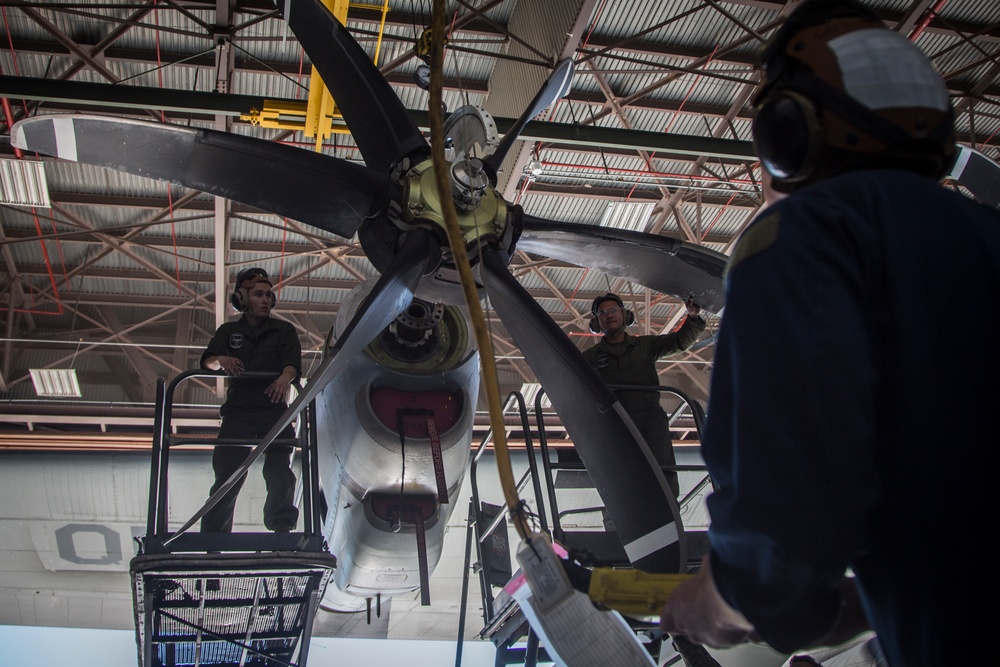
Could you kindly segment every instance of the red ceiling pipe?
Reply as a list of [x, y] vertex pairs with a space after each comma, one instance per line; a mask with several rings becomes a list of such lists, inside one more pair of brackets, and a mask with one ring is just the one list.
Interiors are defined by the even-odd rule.
[[[45, 315], [63, 315], [63, 310], [51, 264], [44, 241], [39, 238], [45, 263], [49, 276], [52, 290], [55, 297], [57, 311], [48, 311], [33, 309], [14, 308], [13, 312], [19, 313]], [[15, 75], [20, 75], [17, 65], [13, 44], [5, 9], [0, 9], [5, 27], [14, 64]], [[8, 98], [2, 98], [3, 115], [9, 129], [14, 123], [12, 110]], [[36, 229], [39, 237], [43, 236], [36, 211], [32, 207], [32, 213]], [[24, 158], [23, 151], [15, 147], [14, 152], [18, 159]], [[0, 308], [0, 311], [8, 311], [10, 308]]]
[[[64, 311], [60, 298], [50, 259], [44, 241], [40, 238], [40, 243], [46, 267], [50, 280], [50, 285], [55, 298], [57, 310], [53, 311], [18, 308], [13, 309], [13, 312], [18, 313], [45, 315], [62, 315]], [[43, 235], [37, 215], [36, 210], [32, 208], [33, 219], [39, 238]], [[9, 311], [9, 308], [0, 308], [0, 311]]]
[[[2, 100], [3, 111], [8, 127], [13, 126], [13, 113], [8, 98], [4, 97]], [[23, 151], [19, 148], [11, 146], [13, 147], [15, 156], [19, 159], [23, 158]]]
[[926, 12], [918, 25], [913, 29], [908, 37], [908, 39], [915, 42], [927, 27], [937, 12], [946, 4], [947, 0], [937, 0]]
[[705, 230], [700, 237], [703, 242], [709, 233], [738, 194], [734, 192], [726, 203], [717, 213], [712, 221]]

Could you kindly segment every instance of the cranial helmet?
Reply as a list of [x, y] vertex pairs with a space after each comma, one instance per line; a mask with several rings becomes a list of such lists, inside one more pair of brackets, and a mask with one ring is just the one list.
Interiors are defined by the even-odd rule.
[[[274, 287], [267, 273], [264, 269], [257, 267], [243, 269], [237, 276], [234, 286], [234, 289], [230, 297], [230, 302], [233, 308], [238, 311], [244, 311], [249, 301], [249, 291], [258, 283], [262, 282], [267, 283], [269, 287]], [[276, 298], [272, 292], [270, 300], [270, 306], [273, 310], [276, 304]]]
[[623, 300], [616, 294], [610, 292], [593, 300], [591, 310], [592, 316], [589, 325], [592, 332], [600, 334], [603, 330], [599, 323], [598, 310], [599, 304], [608, 301], [615, 301], [622, 310], [625, 324], [625, 326], [629, 326], [634, 323], [635, 319], [633, 311], [626, 309]]
[[887, 28], [870, 11], [850, 0], [807, 0], [788, 19], [761, 52], [762, 82], [754, 98], [753, 139], [764, 168], [773, 176], [775, 189], [788, 193], [801, 185], [848, 170], [869, 167], [896, 167], [939, 178], [945, 174], [955, 156], [953, 112], [945, 84], [927, 57], [910, 40]]

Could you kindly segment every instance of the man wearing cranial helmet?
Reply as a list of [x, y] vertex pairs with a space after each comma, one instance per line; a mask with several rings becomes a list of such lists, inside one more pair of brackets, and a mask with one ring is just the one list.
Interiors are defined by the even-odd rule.
[[[980, 664], [993, 653], [985, 646], [993, 625], [986, 588], [995, 558], [975, 541], [994, 521], [986, 493], [993, 480], [995, 454], [990, 435], [998, 431], [1000, 351], [1000, 214], [940, 184], [956, 154], [953, 114], [946, 85], [921, 49], [861, 4], [846, 0], [805, 0], [761, 52], [762, 80], [754, 105], [753, 133], [758, 154], [776, 190], [787, 195], [764, 209], [738, 239], [726, 271], [726, 305], [716, 347], [702, 451], [715, 490], [708, 498], [711, 548], [696, 576], [673, 591], [661, 613], [661, 629], [717, 648], [761, 639], [783, 653], [841, 643], [870, 628], [889, 667]], [[955, 360], [956, 346], [973, 361]]]
[[[656, 370], [656, 360], [683, 352], [692, 346], [707, 326], [692, 298], [685, 303], [687, 316], [684, 322], [676, 331], [659, 335], [633, 335], [627, 332], [627, 327], [634, 323], [634, 316], [617, 294], [609, 293], [595, 298], [592, 305], [590, 327], [593, 332], [603, 334], [597, 344], [583, 351], [583, 356], [607, 385], [630, 385], [654, 388], [659, 386], [659, 376]], [[663, 469], [666, 480], [675, 496], [679, 495], [679, 483], [677, 471], [671, 469], [676, 463], [670, 435], [669, 419], [660, 402], [660, 391], [615, 389], [614, 393], [642, 436], [655, 460]], [[610, 528], [609, 519], [604, 522]]]
[[[231, 306], [242, 314], [240, 318], [221, 325], [202, 354], [201, 367], [210, 370], [221, 370], [233, 378], [228, 383], [226, 400], [220, 410], [222, 422], [218, 435], [219, 439], [240, 439], [253, 446], [264, 437], [285, 412], [291, 383], [299, 377], [301, 366], [301, 347], [296, 331], [290, 323], [270, 316], [277, 302], [269, 276], [261, 267], [240, 271], [230, 298]], [[292, 448], [286, 445], [273, 444], [265, 450], [263, 472], [268, 494], [263, 509], [265, 527], [276, 532], [289, 532], [297, 522], [298, 510], [294, 505], [295, 476], [290, 467]], [[245, 476], [202, 518], [201, 532], [231, 532], [236, 501]], [[249, 446], [215, 446], [213, 457], [215, 480], [210, 495], [220, 489], [247, 458]], [[290, 424], [278, 437], [285, 440], [296, 437]], [[271, 374], [264, 378], [240, 376], [250, 372]]]

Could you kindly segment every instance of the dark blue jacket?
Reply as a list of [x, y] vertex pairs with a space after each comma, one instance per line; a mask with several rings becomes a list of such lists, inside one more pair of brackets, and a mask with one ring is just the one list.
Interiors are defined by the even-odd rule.
[[857, 171], [802, 189], [763, 212], [744, 233], [729, 261], [726, 302], [715, 359], [703, 452], [717, 490], [709, 499], [713, 572], [720, 594], [751, 621], [766, 641], [785, 652], [822, 639], [840, 611], [836, 586], [849, 567], [857, 575], [867, 613], [893, 667], [972, 664], [987, 638], [985, 630], [996, 560], [989, 550], [997, 519], [986, 506], [986, 487], [994, 476], [1000, 412], [1000, 214], [923, 177], [901, 171]]

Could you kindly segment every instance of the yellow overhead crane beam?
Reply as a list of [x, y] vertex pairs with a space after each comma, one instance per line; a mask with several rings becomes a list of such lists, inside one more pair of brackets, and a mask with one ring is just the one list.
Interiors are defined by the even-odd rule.
[[[350, 130], [344, 122], [329, 91], [313, 65], [310, 78], [310, 88], [308, 102], [291, 102], [265, 99], [263, 109], [251, 109], [247, 114], [241, 114], [241, 119], [262, 127], [300, 131], [306, 136], [316, 138], [315, 150], [320, 153], [324, 141], [332, 134], [349, 134]], [[346, 25], [348, 8], [352, 7], [381, 11], [381, 17], [374, 59], [376, 66], [379, 58], [386, 17], [389, 10], [388, 0], [384, 0], [382, 6], [358, 3], [351, 3], [346, 0], [323, 0], [323, 3], [342, 24]]]

